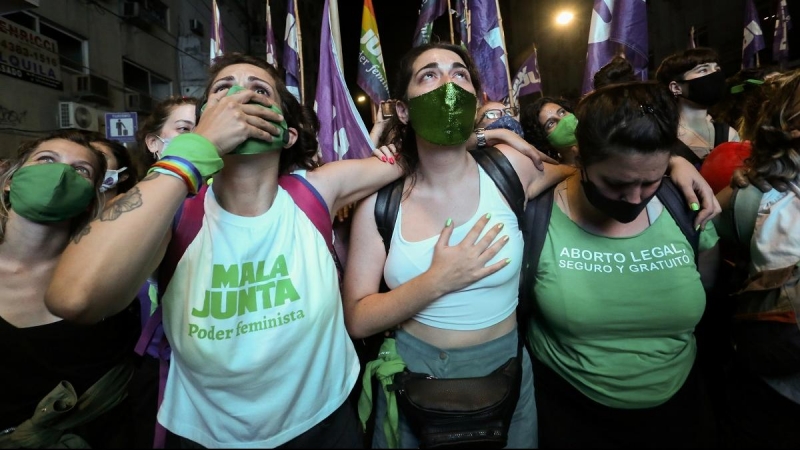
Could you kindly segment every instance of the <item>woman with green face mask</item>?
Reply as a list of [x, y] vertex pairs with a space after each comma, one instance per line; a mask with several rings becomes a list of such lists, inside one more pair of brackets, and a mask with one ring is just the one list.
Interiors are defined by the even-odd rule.
[[[403, 193], [389, 245], [385, 246], [375, 220], [377, 195], [369, 196], [359, 205], [354, 216], [343, 291], [345, 322], [352, 337], [361, 339], [392, 328], [394, 337], [385, 343], [379, 362], [368, 366], [385, 385], [391, 384], [391, 372], [402, 368], [440, 378], [482, 378], [519, 354], [516, 309], [523, 244], [518, 219], [493, 182], [467, 150], [481, 87], [473, 60], [461, 47], [444, 44], [430, 44], [413, 48], [402, 60], [395, 87], [396, 113], [387, 131], [399, 149], [399, 162], [406, 167]], [[394, 393], [387, 389], [361, 397], [360, 411], [362, 422], [370, 413], [370, 395], [376, 398], [374, 447], [417, 448], [422, 432], [412, 428], [409, 409], [396, 413]], [[534, 448], [537, 444], [537, 417], [533, 394], [531, 363], [525, 350], [518, 359], [521, 365], [521, 388], [509, 422], [507, 448]], [[528, 199], [574, 172], [572, 167], [548, 165], [540, 172], [530, 159], [507, 146], [497, 145], [515, 172]], [[379, 289], [383, 279], [389, 291]], [[714, 197], [709, 188], [705, 198]]]
[[548, 97], [542, 97], [524, 108], [521, 114], [521, 121], [526, 138], [533, 145], [555, 158], [563, 164], [574, 165], [577, 154], [577, 142], [575, 136], [575, 130], [578, 122], [572, 112], [572, 105], [567, 100]]
[[[3, 196], [0, 205], [0, 339], [4, 362], [0, 371], [6, 389], [0, 414], [0, 434], [0, 447], [48, 448], [69, 439], [86, 441], [93, 447], [113, 445], [130, 423], [128, 404], [115, 401], [96, 411], [101, 416], [94, 420], [86, 415], [94, 411], [99, 399], [123, 398], [132, 368], [127, 363], [139, 331], [138, 305], [107, 318], [102, 323], [87, 327], [70, 324], [49, 312], [45, 305], [44, 296], [57, 262], [70, 239], [79, 240], [81, 227], [97, 213], [100, 200], [98, 193], [106, 172], [106, 163], [102, 153], [90, 146], [89, 136], [69, 129], [23, 144], [18, 157], [0, 175]], [[64, 404], [70, 405], [56, 418], [47, 414], [53, 407], [44, 400], [50, 392], [60, 392]], [[82, 397], [82, 402], [94, 399], [94, 406], [77, 408], [76, 397]], [[107, 373], [113, 373], [115, 381], [108, 383]], [[95, 398], [86, 391], [94, 385]], [[65, 429], [61, 427], [66, 421], [73, 422]], [[43, 424], [42, 419], [56, 422]]]

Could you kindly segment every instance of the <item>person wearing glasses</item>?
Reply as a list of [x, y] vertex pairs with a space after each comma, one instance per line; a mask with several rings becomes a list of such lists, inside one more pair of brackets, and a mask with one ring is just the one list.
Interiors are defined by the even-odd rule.
[[500, 102], [491, 101], [486, 103], [477, 111], [475, 125], [476, 133], [487, 130], [498, 129], [507, 129], [512, 131], [519, 136], [524, 138], [524, 134], [522, 126], [519, 121], [519, 108], [515, 107], [510, 107]]

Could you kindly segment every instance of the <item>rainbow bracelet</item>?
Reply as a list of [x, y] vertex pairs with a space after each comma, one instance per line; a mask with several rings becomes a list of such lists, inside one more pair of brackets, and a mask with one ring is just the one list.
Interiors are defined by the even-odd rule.
[[191, 162], [181, 157], [168, 155], [163, 157], [149, 168], [148, 174], [157, 169], [165, 170], [177, 175], [186, 183], [190, 195], [195, 195], [203, 184], [203, 180], [199, 171]]

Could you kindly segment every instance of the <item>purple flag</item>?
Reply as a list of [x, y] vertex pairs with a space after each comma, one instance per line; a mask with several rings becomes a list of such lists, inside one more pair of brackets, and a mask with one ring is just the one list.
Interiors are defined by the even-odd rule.
[[430, 40], [434, 20], [443, 15], [446, 11], [446, 2], [443, 0], [422, 0], [420, 8], [419, 17], [414, 37], [413, 45], [414, 47], [428, 43]]
[[331, 31], [335, 27], [338, 31], [339, 23], [332, 23], [329, 13], [329, 0], [325, 0], [320, 41], [320, 55], [315, 107], [320, 123], [318, 136], [323, 162], [329, 162], [342, 159], [356, 159], [370, 156], [373, 146], [366, 128], [351, 98], [337, 60], [335, 41]]
[[473, 1], [470, 11], [470, 32], [471, 36], [468, 48], [475, 61], [483, 86], [484, 92], [490, 101], [500, 101], [509, 96], [509, 77], [507, 59], [503, 34], [499, 23], [500, 17], [496, 2], [484, 0], [485, 1]]
[[286, 72], [286, 85], [288, 90], [302, 103], [301, 82], [301, 51], [299, 50], [298, 25], [296, 18], [296, 10], [294, 0], [288, 0], [284, 42], [283, 61], [283, 66]]
[[788, 11], [786, 0], [779, 0], [773, 43], [773, 59], [783, 68], [789, 60], [788, 41], [788, 30], [791, 29], [791, 18]]
[[268, 0], [266, 4], [266, 59], [268, 63], [277, 68], [277, 60], [275, 52], [275, 44], [274, 35], [271, 18], [271, 10], [270, 5]]
[[758, 13], [752, 0], [746, 0], [745, 5], [744, 28], [743, 35], [742, 58], [742, 68], [750, 68], [758, 66], [757, 56], [759, 51], [765, 48], [765, 44], [762, 31], [758, 17]]
[[593, 77], [595, 73], [615, 56], [622, 53], [632, 63], [636, 76], [645, 81], [648, 77], [648, 38], [646, 5], [645, 0], [595, 0], [592, 15], [588, 44], [587, 59], [582, 92], [585, 94], [593, 89]]
[[513, 82], [512, 89], [513, 101], [512, 105], [519, 105], [518, 101], [519, 97], [533, 93], [542, 91], [541, 82], [538, 65], [537, 50], [535, 46], [530, 55], [521, 66]]

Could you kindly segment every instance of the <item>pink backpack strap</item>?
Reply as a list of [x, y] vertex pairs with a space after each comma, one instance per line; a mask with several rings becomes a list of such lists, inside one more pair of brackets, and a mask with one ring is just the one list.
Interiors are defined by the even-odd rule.
[[[159, 303], [154, 312], [149, 318], [144, 327], [135, 348], [136, 353], [144, 355], [157, 334], [162, 335], [158, 344], [159, 376], [157, 407], [159, 410], [163, 400], [170, 361], [171, 352], [167, 339], [163, 334], [161, 298], [174, 273], [178, 263], [188, 247], [198, 234], [201, 227], [204, 214], [204, 201], [208, 186], [204, 185], [195, 197], [187, 198], [176, 213], [172, 227], [172, 236], [163, 260], [159, 267], [158, 280], [158, 291]], [[166, 430], [156, 419], [153, 448], [158, 449], [166, 448]]]
[[279, 185], [288, 192], [297, 206], [305, 213], [321, 234], [325, 241], [331, 253], [335, 255], [333, 243], [333, 231], [330, 213], [324, 200], [315, 188], [304, 178], [298, 175], [291, 174], [279, 177]]
[[158, 280], [159, 294], [160, 299], [173, 275], [178, 263], [188, 247], [198, 234], [201, 227], [204, 214], [204, 201], [208, 186], [204, 185], [195, 197], [187, 198], [177, 212], [173, 221], [172, 236], [163, 260], [159, 266]]

